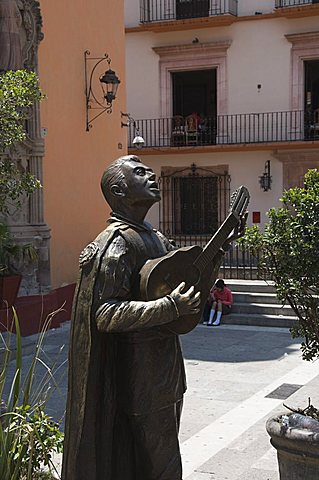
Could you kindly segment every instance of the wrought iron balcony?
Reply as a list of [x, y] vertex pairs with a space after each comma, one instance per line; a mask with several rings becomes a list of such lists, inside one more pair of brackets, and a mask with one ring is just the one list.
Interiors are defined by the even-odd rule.
[[158, 22], [162, 22], [176, 20], [218, 16], [230, 14], [231, 15], [237, 16], [238, 6], [238, 0], [140, 0], [140, 13], [141, 23]]
[[169, 118], [147, 119], [135, 120], [135, 124], [129, 126], [129, 147], [132, 148], [132, 142], [137, 128], [144, 139], [146, 148], [194, 147], [214, 145], [249, 144], [263, 143], [319, 140], [319, 116], [318, 111], [313, 112], [295, 111], [282, 111], [280, 112], [252, 113], [243, 114], [221, 115], [211, 118], [204, 118], [192, 129], [188, 128], [186, 119], [180, 116]]
[[312, 4], [319, 4], [319, 0], [276, 0], [275, 5], [276, 8], [282, 8], [296, 6], [300, 6]]

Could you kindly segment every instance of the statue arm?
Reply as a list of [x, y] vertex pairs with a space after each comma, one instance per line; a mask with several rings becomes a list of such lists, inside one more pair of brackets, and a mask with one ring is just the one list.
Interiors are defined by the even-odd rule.
[[135, 331], [165, 324], [177, 319], [178, 315], [174, 302], [169, 296], [148, 302], [131, 300], [131, 283], [133, 272], [135, 265], [135, 254], [126, 244], [124, 238], [118, 235], [112, 242], [106, 251], [103, 257], [97, 279], [94, 297], [95, 313], [95, 319], [99, 330], [106, 332], [122, 332]]
[[137, 301], [123, 301], [111, 298], [105, 301], [96, 311], [96, 321], [98, 330], [111, 333], [121, 332], [136, 331], [155, 326], [163, 325], [177, 319], [178, 315], [175, 306], [168, 296], [160, 299], [147, 302]]

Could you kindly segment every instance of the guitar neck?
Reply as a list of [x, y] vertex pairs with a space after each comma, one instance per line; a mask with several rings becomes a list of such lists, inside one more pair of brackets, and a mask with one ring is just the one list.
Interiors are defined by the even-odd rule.
[[201, 272], [210, 264], [215, 256], [223, 245], [227, 239], [229, 235], [238, 223], [238, 217], [231, 212], [217, 231], [210, 240], [199, 256], [195, 260], [194, 264], [198, 269]]

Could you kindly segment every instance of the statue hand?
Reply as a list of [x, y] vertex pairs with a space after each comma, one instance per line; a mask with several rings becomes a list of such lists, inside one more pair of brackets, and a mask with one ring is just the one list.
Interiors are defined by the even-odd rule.
[[182, 293], [185, 288], [185, 282], [180, 283], [170, 294], [170, 296], [174, 302], [178, 311], [180, 317], [181, 316], [191, 314], [195, 314], [199, 312], [200, 300], [200, 292], [195, 293], [195, 289], [193, 285], [184, 293]]
[[223, 246], [223, 250], [227, 251], [229, 249], [231, 242], [232, 242], [243, 236], [245, 232], [247, 219], [248, 215], [248, 211], [247, 211], [241, 216], [240, 220], [235, 228], [233, 232], [227, 239], [224, 245]]

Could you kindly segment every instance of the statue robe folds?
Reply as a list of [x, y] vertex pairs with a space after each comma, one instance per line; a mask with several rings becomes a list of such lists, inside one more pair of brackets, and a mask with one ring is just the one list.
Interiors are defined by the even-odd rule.
[[[135, 460], [125, 448], [119, 453], [114, 446], [115, 430], [114, 426], [119, 410], [131, 416], [160, 412], [167, 406], [180, 404], [186, 388], [184, 366], [178, 337], [165, 329], [164, 325], [176, 319], [178, 315], [174, 303], [167, 297], [149, 302], [138, 301], [138, 291], [135, 287], [140, 268], [147, 259], [165, 255], [170, 248], [169, 243], [163, 236], [145, 224], [139, 226], [113, 217], [108, 227], [84, 251], [80, 258], [80, 276], [76, 290], [73, 308], [69, 360], [69, 383], [62, 476], [64, 480], [144, 480], [134, 471]], [[123, 437], [123, 442], [131, 434], [128, 430]]]

